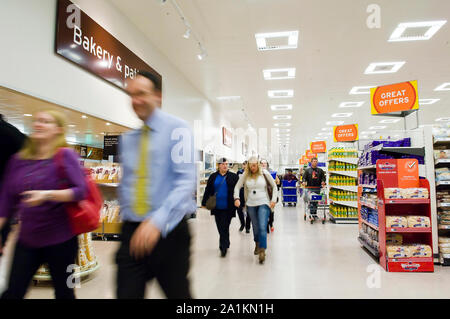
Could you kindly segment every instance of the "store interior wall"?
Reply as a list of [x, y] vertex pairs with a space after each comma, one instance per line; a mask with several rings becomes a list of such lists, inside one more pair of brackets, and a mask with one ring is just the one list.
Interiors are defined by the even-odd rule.
[[[140, 123], [132, 111], [128, 97], [122, 91], [55, 54], [54, 47], [57, 0], [38, 0], [28, 1], [2, 0], [2, 10], [0, 10], [0, 19], [4, 27], [0, 29], [0, 37], [2, 41], [2, 59], [0, 59], [0, 85], [46, 100], [53, 103], [132, 128], [139, 127]], [[161, 74], [163, 78], [163, 109], [169, 113], [184, 119], [194, 128], [195, 121], [200, 121], [204, 129], [209, 133], [196, 136], [196, 140], [200, 142], [197, 148], [210, 148], [217, 154], [234, 159], [241, 153], [234, 142], [231, 149], [222, 144], [222, 125], [232, 129], [233, 125], [220, 110], [201, 94], [141, 32], [109, 2], [104, 0], [73, 0], [78, 6], [126, 46]]]

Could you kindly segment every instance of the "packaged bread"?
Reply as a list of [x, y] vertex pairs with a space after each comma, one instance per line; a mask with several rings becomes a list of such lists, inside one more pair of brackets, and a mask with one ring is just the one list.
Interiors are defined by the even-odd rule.
[[430, 246], [428, 245], [418, 244], [414, 244], [408, 246], [411, 258], [412, 257], [424, 258], [427, 257], [432, 257], [432, 250]]
[[401, 189], [399, 188], [385, 188], [384, 192], [385, 194], [385, 198], [388, 199], [400, 199], [402, 198]]
[[440, 236], [438, 239], [439, 243], [450, 243], [450, 237], [444, 237]]
[[386, 234], [386, 244], [389, 245], [402, 245], [403, 243], [403, 236], [400, 234]]
[[388, 245], [386, 246], [388, 258], [408, 258], [411, 256], [409, 247], [408, 246], [396, 245]]
[[430, 221], [429, 217], [421, 216], [409, 216], [407, 217], [408, 227], [411, 228], [418, 228], [416, 227], [423, 228], [427, 227], [426, 228], [430, 227]]
[[424, 188], [405, 188], [400, 190], [402, 198], [406, 199], [423, 198], [429, 198], [429, 194], [428, 189]]
[[443, 247], [441, 248], [440, 246], [440, 252], [444, 254], [450, 254], [450, 247]]
[[389, 228], [406, 228], [408, 227], [408, 223], [406, 218], [405, 217], [397, 216], [386, 216], [386, 227]]

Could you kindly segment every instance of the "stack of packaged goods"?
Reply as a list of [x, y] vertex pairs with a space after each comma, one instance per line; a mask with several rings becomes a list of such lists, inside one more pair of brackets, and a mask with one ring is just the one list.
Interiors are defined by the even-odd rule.
[[333, 217], [338, 218], [356, 218], [358, 217], [358, 213], [356, 208], [343, 206], [339, 205], [331, 205], [330, 208], [330, 212]]
[[388, 234], [386, 243], [387, 243], [386, 247], [387, 253], [388, 258], [424, 258], [428, 257], [428, 258], [432, 257], [432, 251], [431, 246], [422, 244], [403, 244], [403, 236], [399, 234]]
[[428, 199], [429, 197], [429, 193], [428, 189], [424, 188], [385, 188], [384, 193], [385, 198], [388, 199]]
[[91, 178], [98, 183], [104, 184], [113, 183], [119, 183], [121, 176], [122, 172], [121, 171], [120, 165], [116, 164], [104, 164], [106, 165], [101, 165], [89, 167], [90, 168]]
[[357, 182], [355, 178], [344, 176], [338, 176], [334, 175], [329, 177], [329, 182], [331, 186], [356, 186], [357, 184]]
[[83, 234], [78, 236], [79, 246], [79, 251], [78, 256], [77, 263], [80, 267], [80, 271], [84, 271], [89, 269], [95, 266], [96, 264], [96, 260], [92, 244], [92, 240], [90, 232], [89, 234]]
[[359, 231], [360, 238], [364, 241], [370, 246], [377, 251], [379, 251], [379, 232], [376, 230], [364, 224], [363, 223]]
[[329, 166], [329, 170], [332, 171], [357, 171], [357, 165], [346, 163], [338, 161], [330, 161]]
[[386, 216], [386, 228], [427, 228], [431, 227], [430, 218], [425, 216]]
[[362, 205], [369, 206], [374, 209], [377, 209], [378, 205], [378, 199], [376, 194], [367, 193], [363, 193], [361, 197], [360, 196], [360, 201]]
[[332, 189], [330, 192], [330, 198], [334, 201], [356, 201], [357, 199], [357, 193], [354, 192], [342, 191]]
[[441, 225], [450, 225], [450, 191], [438, 191], [436, 194], [438, 211], [439, 223]]
[[115, 223], [120, 222], [120, 209], [119, 202], [116, 200], [112, 201], [104, 201], [103, 207], [101, 212], [100, 221], [100, 222], [111, 223]]
[[358, 183], [361, 185], [371, 186], [375, 186], [376, 188], [377, 182], [377, 177], [375, 173], [373, 172], [362, 171], [359, 177], [359, 179]]
[[438, 240], [439, 242], [439, 250], [441, 254], [450, 254], [450, 237], [441, 236], [440, 235]]
[[357, 149], [353, 148], [336, 147], [329, 149], [328, 156], [330, 158], [351, 158], [358, 157], [358, 153]]
[[367, 222], [377, 227], [379, 226], [378, 212], [379, 211], [365, 206], [361, 206], [361, 218]]

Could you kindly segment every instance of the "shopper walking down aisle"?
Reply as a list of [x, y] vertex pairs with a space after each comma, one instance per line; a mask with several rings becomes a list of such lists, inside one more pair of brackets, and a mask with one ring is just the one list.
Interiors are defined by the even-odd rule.
[[264, 263], [266, 254], [265, 251], [267, 248], [267, 233], [266, 231], [271, 208], [274, 209], [276, 202], [277, 195], [276, 192], [276, 185], [272, 177], [268, 171], [261, 168], [256, 157], [253, 157], [248, 160], [248, 165], [244, 174], [239, 180], [234, 190], [235, 206], [240, 207], [239, 191], [242, 186], [244, 186], [244, 190], [247, 210], [251, 217], [253, 228], [255, 247], [254, 254], [259, 256], [259, 263]]
[[[240, 199], [240, 205], [238, 209], [237, 210], [241, 225], [239, 231], [243, 232], [244, 227], [246, 229], [246, 233], [250, 233], [251, 224], [251, 220], [250, 216], [247, 211], [246, 213], [245, 204], [244, 191], [244, 187], [241, 187], [239, 195]], [[243, 169], [239, 170], [237, 174], [239, 178], [244, 173], [247, 166], [247, 161], [243, 161]]]
[[[268, 171], [271, 175], [273, 179], [274, 179], [277, 186], [276, 190], [278, 190], [281, 184], [281, 183], [277, 175], [277, 172], [270, 169], [269, 164], [266, 159], [262, 159], [260, 162], [262, 169], [264, 169]], [[274, 223], [274, 209], [271, 209], [269, 220], [267, 228], [267, 233], [274, 232], [273, 221]], [[278, 192], [277, 194], [277, 200], [278, 198]]]
[[[64, 203], [81, 201], [85, 198], [87, 191], [84, 174], [80, 166], [79, 158], [75, 152], [67, 148], [65, 133], [66, 123], [62, 115], [54, 111], [46, 111], [35, 114], [32, 127], [33, 131], [29, 138], [20, 152], [12, 157], [5, 170], [4, 181], [0, 193], [0, 229], [17, 209], [21, 226], [10, 275], [9, 286], [1, 298], [8, 299], [23, 299], [35, 273], [42, 264], [48, 263], [49, 268], [57, 299], [75, 299], [74, 291], [67, 284], [69, 274], [67, 266], [75, 264], [78, 248], [78, 238], [72, 232], [67, 212]], [[66, 189], [62, 189], [60, 176], [64, 173], [65, 179], [64, 184], [68, 185]]]
[[180, 141], [172, 138], [173, 133], [181, 134], [182, 141], [193, 141], [192, 133], [185, 122], [160, 110], [161, 100], [161, 80], [152, 74], [143, 71], [135, 78], [127, 81], [126, 90], [132, 100], [132, 107], [139, 119], [143, 121], [142, 128], [123, 135], [119, 144], [120, 159], [123, 169], [123, 176], [119, 189], [119, 198], [123, 223], [121, 245], [115, 257], [118, 266], [117, 279], [117, 297], [121, 299], [141, 299], [145, 298], [146, 282], [156, 278], [165, 294], [169, 299], [182, 299], [191, 298], [188, 276], [190, 264], [190, 249], [191, 237], [185, 215], [191, 214], [195, 205], [192, 195], [195, 189], [194, 149], [190, 142], [179, 151]]
[[[2, 114], [0, 114], [0, 149], [2, 150], [0, 154], [0, 190], [2, 185], [3, 177], [7, 162], [8, 162], [12, 155], [18, 152], [21, 148], [26, 138], [26, 136], [17, 129], [17, 128], [5, 121]], [[0, 258], [3, 253], [3, 249], [6, 243], [7, 238], [11, 228], [11, 220], [6, 221], [4, 226], [0, 233]]]
[[316, 214], [317, 208], [317, 202], [311, 202], [307, 200], [312, 192], [319, 194], [322, 187], [325, 187], [326, 179], [324, 171], [318, 167], [318, 158], [311, 158], [311, 166], [304, 171], [302, 179], [302, 183], [305, 188], [306, 186], [305, 195], [304, 193], [305, 205], [309, 202], [309, 208], [311, 214]]
[[225, 257], [230, 246], [229, 229], [232, 218], [236, 216], [236, 209], [233, 198], [235, 186], [238, 180], [238, 176], [235, 174], [229, 171], [227, 159], [223, 158], [218, 161], [218, 170], [209, 177], [203, 198], [202, 205], [211, 210], [211, 215], [215, 216], [216, 223], [220, 238], [219, 248], [221, 252], [221, 256]]

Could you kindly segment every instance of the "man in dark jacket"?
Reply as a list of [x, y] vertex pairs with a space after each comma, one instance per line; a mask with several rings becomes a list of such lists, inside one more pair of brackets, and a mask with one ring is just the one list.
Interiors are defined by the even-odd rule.
[[[325, 187], [326, 179], [325, 174], [323, 170], [317, 166], [318, 164], [318, 158], [312, 158], [311, 163], [311, 167], [307, 168], [304, 173], [302, 178], [303, 186], [306, 187], [305, 198], [305, 202], [312, 192], [319, 194], [321, 187]], [[317, 202], [309, 202], [309, 209], [311, 214], [316, 214], [317, 210]]]
[[226, 158], [221, 158], [218, 163], [218, 170], [209, 177], [202, 201], [202, 206], [205, 207], [207, 202], [210, 197], [216, 195], [216, 204], [215, 208], [211, 210], [211, 215], [215, 216], [215, 220], [220, 237], [220, 243], [219, 248], [221, 252], [221, 256], [225, 257], [230, 244], [229, 235], [229, 229], [231, 221], [236, 215], [236, 208], [234, 205], [234, 189], [239, 179], [237, 175], [229, 171], [228, 162]]
[[[26, 138], [27, 137], [23, 134], [15, 127], [4, 120], [3, 115], [0, 114], [0, 177], [0, 189], [1, 187], [4, 174], [7, 164], [11, 156], [18, 152], [21, 148]], [[0, 233], [1, 240], [0, 243], [0, 257], [3, 252], [3, 248], [6, 242], [8, 235], [10, 231], [10, 221], [5, 226]]]

